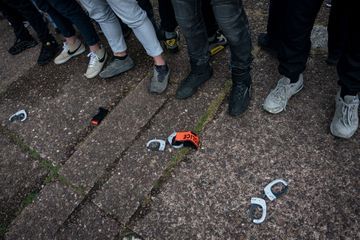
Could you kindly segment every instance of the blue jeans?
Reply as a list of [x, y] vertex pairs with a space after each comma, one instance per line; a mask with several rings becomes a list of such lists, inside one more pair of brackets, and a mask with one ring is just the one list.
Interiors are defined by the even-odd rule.
[[99, 38], [92, 24], [90, 18], [86, 14], [78, 3], [74, 0], [34, 0], [39, 9], [49, 14], [64, 37], [70, 37], [76, 34], [73, 24], [75, 25], [83, 37], [85, 41], [89, 46], [94, 45], [99, 42]]
[[[233, 75], [239, 73], [249, 72], [252, 60], [251, 49], [251, 41], [247, 17], [241, 0], [212, 0], [211, 3], [214, 13], [216, 19], [220, 28], [228, 40], [231, 52], [231, 67]], [[188, 52], [190, 57], [191, 63], [199, 66], [200, 65], [208, 63], [209, 59], [209, 53], [208, 38], [204, 21], [201, 9], [201, 0], [172, 0], [173, 5], [175, 12], [177, 21], [186, 39], [188, 47]]]

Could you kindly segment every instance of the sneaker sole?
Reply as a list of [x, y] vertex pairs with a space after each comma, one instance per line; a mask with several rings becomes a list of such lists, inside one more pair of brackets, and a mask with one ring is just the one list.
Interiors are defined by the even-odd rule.
[[[277, 114], [285, 110], [285, 108], [287, 105], [286, 103], [285, 107], [279, 110], [269, 109], [266, 108], [264, 104], [263, 107], [263, 109], [269, 113], [273, 114]], [[293, 94], [292, 94], [288, 100], [288, 102], [291, 98], [302, 90], [304, 85], [303, 85]]]
[[69, 55], [69, 57], [65, 59], [59, 61], [55, 61], [54, 59], [54, 63], [58, 65], [65, 63], [70, 60], [70, 59], [83, 53], [87, 50], [86, 49], [84, 45], [82, 45], [81, 49], [80, 47], [78, 51], [71, 55]]

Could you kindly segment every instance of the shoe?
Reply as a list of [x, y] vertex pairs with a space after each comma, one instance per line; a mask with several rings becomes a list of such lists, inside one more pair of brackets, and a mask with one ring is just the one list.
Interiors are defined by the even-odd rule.
[[213, 70], [209, 63], [207, 63], [200, 66], [196, 66], [192, 63], [192, 69], [188, 76], [183, 80], [177, 90], [176, 94], [176, 98], [179, 99], [185, 99], [192, 96], [194, 94], [195, 94], [199, 86], [205, 82], [210, 79], [213, 73]]
[[332, 0], [325, 0], [325, 6], [329, 8], [333, 7], [332, 6]]
[[281, 78], [278, 82], [276, 88], [272, 90], [266, 98], [263, 107], [267, 112], [275, 114], [278, 113], [282, 112], [286, 107], [288, 100], [294, 95], [300, 91], [303, 87], [303, 76], [304, 75], [300, 74], [299, 79], [296, 83], [290, 83], [290, 79], [286, 77]]
[[104, 70], [99, 74], [100, 77], [105, 79], [110, 78], [116, 76], [133, 68], [135, 64], [134, 63], [130, 56], [128, 56], [123, 60], [119, 59], [114, 57], [108, 66], [106, 66]]
[[167, 65], [163, 66], [155, 66], [154, 69], [154, 74], [151, 79], [149, 88], [149, 92], [152, 93], [160, 94], [164, 92], [166, 89], [167, 88], [170, 74], [170, 70]]
[[209, 51], [211, 56], [212, 56], [223, 50], [228, 43], [227, 39], [222, 33], [219, 29], [215, 34], [215, 35], [211, 37], [208, 39], [209, 47]]
[[233, 77], [233, 84], [229, 100], [229, 115], [233, 116], [237, 116], [241, 114], [247, 110], [250, 102], [251, 96], [251, 78], [249, 73], [249, 80], [247, 81], [236, 81]]
[[29, 48], [31, 48], [37, 45], [38, 44], [37, 41], [32, 38], [28, 39], [21, 40], [23, 39], [17, 39], [14, 44], [8, 51], [10, 54], [15, 55], [19, 54], [20, 53]]
[[83, 75], [88, 78], [93, 78], [99, 74], [103, 67], [105, 63], [107, 58], [107, 54], [104, 48], [102, 48], [96, 52], [91, 52], [86, 56], [90, 57], [90, 59], [86, 73]]
[[42, 44], [41, 50], [38, 58], [37, 63], [42, 66], [43, 65], [45, 65], [52, 61], [56, 55], [59, 51], [59, 44], [54, 40], [53, 40]]
[[57, 64], [62, 64], [66, 62], [71, 59], [71, 58], [79, 55], [85, 52], [85, 47], [78, 39], [76, 46], [71, 52], [70, 47], [65, 41], [64, 43], [62, 52], [55, 58], [54, 63]]
[[258, 37], [258, 46], [260, 47], [271, 54], [272, 54], [276, 55], [278, 51], [276, 44], [271, 41], [268, 34], [266, 33], [260, 33]]
[[179, 37], [177, 32], [164, 32], [164, 43], [167, 50], [168, 51], [171, 53], [177, 53], [179, 50], [178, 41]]
[[334, 116], [331, 123], [330, 128], [332, 135], [338, 137], [347, 139], [352, 137], [356, 131], [358, 127], [359, 123], [358, 111], [359, 107], [359, 96], [354, 96], [346, 95], [343, 99], [340, 95], [340, 90], [336, 96], [336, 108]]

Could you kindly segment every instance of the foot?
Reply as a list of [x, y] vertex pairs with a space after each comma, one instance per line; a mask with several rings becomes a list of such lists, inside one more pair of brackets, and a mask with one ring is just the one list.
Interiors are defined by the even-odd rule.
[[65, 42], [64, 43], [62, 52], [55, 58], [54, 63], [57, 64], [62, 64], [66, 62], [71, 59], [71, 58], [79, 55], [85, 52], [85, 46], [80, 42], [82, 41], [77, 40], [75, 44], [70, 45]]
[[276, 44], [272, 42], [267, 33], [260, 33], [258, 37], [258, 46], [265, 50], [266, 51], [272, 54], [276, 55], [278, 50]]
[[134, 63], [130, 56], [127, 56], [124, 60], [117, 58], [114, 57], [113, 59], [107, 67], [101, 72], [100, 72], [99, 76], [104, 79], [109, 78], [116, 76], [133, 68], [135, 64]]
[[179, 51], [178, 41], [179, 37], [177, 32], [166, 32], [165, 30], [164, 35], [164, 43], [167, 50], [171, 53], [175, 53]]
[[56, 55], [59, 51], [59, 47], [58, 43], [54, 40], [53, 40], [42, 44], [41, 50], [38, 58], [37, 63], [40, 65], [45, 65], [52, 61]]
[[91, 58], [90, 59], [86, 73], [83, 75], [88, 78], [93, 78], [99, 74], [103, 67], [105, 63], [107, 58], [107, 54], [104, 48], [102, 48], [97, 51], [98, 52], [90, 52], [87, 56]]
[[211, 56], [212, 56], [223, 50], [228, 43], [227, 38], [223, 35], [221, 31], [218, 30], [215, 35], [211, 37], [208, 39], [209, 45], [209, 51]]
[[356, 131], [358, 127], [359, 123], [358, 111], [359, 105], [359, 100], [358, 96], [352, 96], [348, 95], [344, 96], [344, 100], [340, 95], [339, 91], [336, 97], [336, 108], [334, 116], [330, 126], [331, 133], [335, 136], [347, 139], [352, 137]]
[[29, 48], [31, 48], [37, 45], [37, 41], [32, 38], [28, 38], [30, 39], [17, 39], [13, 46], [8, 50], [9, 53], [13, 55], [16, 55], [20, 53]]
[[167, 65], [162, 65], [164, 66], [155, 66], [154, 69], [154, 75], [152, 76], [149, 88], [149, 92], [152, 93], [160, 94], [164, 92], [166, 90], [168, 83], [170, 74], [170, 70]]
[[195, 94], [199, 86], [211, 78], [213, 71], [212, 67], [207, 63], [205, 65], [192, 67], [193, 68], [190, 73], [181, 83], [177, 90], [176, 94], [176, 98], [179, 99], [185, 99], [192, 96], [194, 94]]
[[267, 112], [275, 114], [278, 113], [282, 112], [286, 107], [288, 100], [294, 95], [300, 91], [303, 87], [303, 76], [304, 75], [300, 74], [298, 81], [294, 83], [290, 83], [290, 79], [286, 77], [284, 77], [279, 80], [277, 85], [275, 89], [271, 90], [270, 94], [266, 97], [263, 107]]
[[241, 114], [247, 110], [250, 102], [251, 94], [251, 85], [247, 84], [243, 82], [234, 82], [232, 88], [230, 95], [229, 102], [229, 114], [232, 116], [237, 116]]

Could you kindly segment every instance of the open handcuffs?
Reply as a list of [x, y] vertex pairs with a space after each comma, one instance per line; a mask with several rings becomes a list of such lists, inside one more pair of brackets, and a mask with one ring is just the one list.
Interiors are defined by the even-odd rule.
[[[251, 199], [250, 211], [250, 215], [252, 219], [252, 222], [256, 224], [261, 224], [265, 220], [267, 212], [267, 207], [266, 202], [263, 198], [253, 197]], [[270, 201], [274, 201], [277, 198], [284, 194], [288, 191], [288, 184], [285, 180], [281, 179], [275, 179], [267, 185], [264, 189], [264, 194]], [[261, 208], [262, 214], [260, 218], [255, 218], [255, 210], [260, 207]], [[273, 191], [273, 187], [278, 184], [282, 184], [283, 186], [281, 190], [279, 191]]]
[[[200, 142], [199, 138], [197, 134], [191, 131], [184, 131], [180, 132], [173, 132], [167, 139], [168, 144], [174, 148], [177, 149], [181, 148], [185, 146], [189, 146], [194, 148], [197, 149], [200, 147]], [[148, 149], [148, 150], [159, 151], [164, 151], [166, 146], [166, 141], [161, 139], [153, 139], [149, 141], [148, 141], [146, 145]]]
[[9, 117], [9, 120], [10, 122], [19, 121], [23, 122], [24, 121], [27, 119], [27, 112], [25, 110], [21, 110], [17, 112]]

